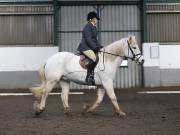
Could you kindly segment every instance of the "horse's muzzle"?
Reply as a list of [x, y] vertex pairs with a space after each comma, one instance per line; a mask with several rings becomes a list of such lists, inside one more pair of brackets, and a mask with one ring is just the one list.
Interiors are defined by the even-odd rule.
[[143, 65], [145, 61], [143, 58], [140, 63], [139, 61], [140, 66], [141, 65]]

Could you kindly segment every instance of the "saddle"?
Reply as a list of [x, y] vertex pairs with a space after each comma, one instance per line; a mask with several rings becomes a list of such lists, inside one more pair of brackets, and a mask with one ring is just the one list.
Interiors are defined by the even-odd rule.
[[87, 69], [87, 65], [89, 64], [90, 59], [84, 55], [82, 54], [80, 54], [79, 64], [80, 64], [82, 68]]

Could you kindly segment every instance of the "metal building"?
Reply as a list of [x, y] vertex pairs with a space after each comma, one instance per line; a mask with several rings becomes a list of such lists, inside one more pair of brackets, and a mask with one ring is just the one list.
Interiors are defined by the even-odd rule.
[[[141, 46], [141, 36], [142, 32], [141, 23], [141, 7], [139, 1], [111, 1], [107, 1], [79, 2], [73, 1], [75, 2], [70, 2], [61, 2], [60, 7], [59, 13], [59, 30], [58, 28], [59, 36], [58, 34], [59, 40], [58, 45], [60, 45], [60, 51], [67, 51], [76, 52], [76, 49], [80, 41], [81, 37], [81, 33], [83, 28], [86, 23], [86, 16], [88, 12], [94, 10], [98, 12], [101, 18], [98, 26], [99, 34], [99, 39], [102, 45], [104, 46], [109, 44], [124, 37], [131, 35], [135, 35], [137, 37], [139, 45]], [[131, 61], [128, 61], [128, 67], [119, 67], [117, 71], [115, 82], [115, 87], [118, 88], [136, 87], [142, 85], [141, 69], [138, 65]]]
[[19, 0], [15, 1], [9, 1], [0, 1], [0, 45], [35, 45], [33, 46], [40, 45], [53, 45], [53, 6], [51, 5], [35, 2], [37, 3], [31, 2], [30, 3], [23, 1], [23, 2]]
[[180, 24], [179, 26], [180, 18], [180, 1], [178, 0], [145, 0], [146, 7], [146, 11], [145, 17], [146, 15], [147, 20], [145, 21], [147, 26], [147, 32], [146, 34], [148, 43], [149, 42], [154, 42], [167, 43], [171, 43], [180, 42]]
[[[14, 45], [19, 46], [23, 45], [32, 46], [45, 46], [58, 45], [60, 51], [66, 51], [75, 52], [81, 38], [81, 34], [83, 27], [86, 23], [86, 16], [89, 11], [96, 10], [101, 17], [101, 20], [98, 25], [99, 35], [99, 39], [104, 47], [112, 42], [131, 35], [135, 35], [141, 48], [142, 40], [142, 30], [141, 9], [142, 5], [140, 0], [136, 0], [102, 1], [104, 0], [96, 1], [75, 1], [41, 0], [10, 0], [8, 1], [1, 1], [0, 6], [0, 45]], [[116, 88], [120, 88], [135, 87], [142, 86], [142, 78], [141, 67], [131, 61], [128, 61], [128, 67], [119, 67], [117, 71], [115, 86]], [[74, 84], [72, 88], [84, 88]]]
[[147, 31], [144, 33], [145, 41], [149, 42], [148, 43], [144, 43], [143, 46], [144, 54], [146, 61], [143, 67], [144, 72], [144, 85], [148, 87], [172, 86], [179, 86], [180, 82], [179, 75], [180, 73], [179, 68], [180, 68], [178, 61], [180, 57], [179, 55], [180, 47], [180, 24], [179, 26], [180, 18], [180, 1], [178, 0], [145, 0], [144, 3], [144, 10], [145, 8], [144, 17], [144, 31]]

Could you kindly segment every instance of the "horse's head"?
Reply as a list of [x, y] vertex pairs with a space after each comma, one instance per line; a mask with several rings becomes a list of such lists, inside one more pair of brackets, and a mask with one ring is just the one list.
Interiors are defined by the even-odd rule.
[[127, 41], [128, 46], [128, 50], [126, 55], [139, 64], [143, 64], [144, 63], [144, 59], [142, 55], [136, 40], [135, 36], [130, 36]]

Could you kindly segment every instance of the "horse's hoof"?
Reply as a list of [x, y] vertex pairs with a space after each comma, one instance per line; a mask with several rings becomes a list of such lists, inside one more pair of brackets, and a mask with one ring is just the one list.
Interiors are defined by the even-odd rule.
[[116, 113], [118, 117], [125, 118], [126, 114], [127, 113], [120, 111], [122, 112], [118, 112]]
[[39, 116], [43, 111], [44, 110], [40, 111], [36, 111], [35, 113], [35, 116]]
[[35, 116], [39, 116], [43, 111], [44, 113], [45, 108], [41, 109], [35, 112]]
[[65, 108], [64, 110], [64, 114], [69, 115], [71, 114], [70, 108]]
[[68, 118], [72, 118], [72, 114], [70, 108], [66, 108], [65, 110], [64, 108], [64, 113]]
[[40, 115], [42, 113], [38, 111], [36, 111], [35, 114], [36, 117]]
[[87, 113], [93, 115], [91, 116], [96, 116], [97, 114], [95, 110], [93, 111], [87, 111]]
[[83, 111], [82, 114], [83, 115], [85, 115], [86, 114], [95, 116], [96, 115], [96, 111], [94, 110], [89, 110], [87, 109]]

